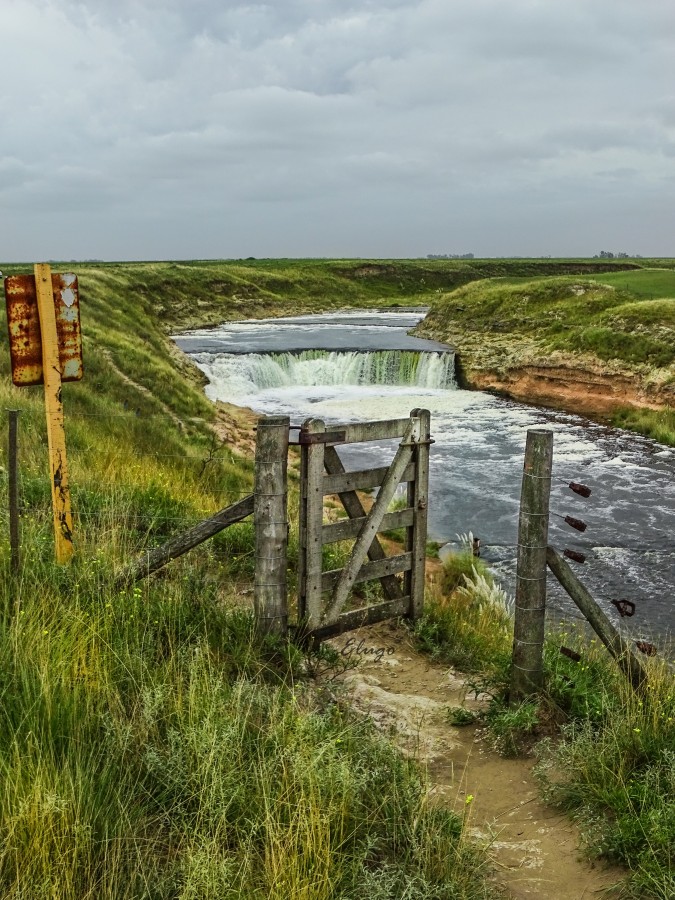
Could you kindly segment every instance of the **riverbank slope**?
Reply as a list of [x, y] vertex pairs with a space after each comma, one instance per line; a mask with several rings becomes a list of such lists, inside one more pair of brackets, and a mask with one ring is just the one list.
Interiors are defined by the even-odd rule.
[[560, 408], [633, 428], [666, 443], [675, 444], [675, 272], [643, 270], [629, 273], [610, 273], [592, 278], [556, 277], [529, 279], [500, 278], [474, 282], [437, 298], [426, 318], [414, 332], [418, 335], [450, 343], [456, 347], [459, 379], [465, 387], [499, 392], [520, 401]]

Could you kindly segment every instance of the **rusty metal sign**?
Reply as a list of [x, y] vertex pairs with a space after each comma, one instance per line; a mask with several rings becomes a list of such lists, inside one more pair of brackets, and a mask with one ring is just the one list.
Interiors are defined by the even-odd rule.
[[[18, 386], [43, 385], [42, 345], [35, 279], [34, 275], [13, 275], [4, 279], [13, 383]], [[77, 277], [72, 274], [51, 274], [58, 340], [61, 381], [67, 382], [80, 380], [83, 375], [82, 352], [78, 286]]]

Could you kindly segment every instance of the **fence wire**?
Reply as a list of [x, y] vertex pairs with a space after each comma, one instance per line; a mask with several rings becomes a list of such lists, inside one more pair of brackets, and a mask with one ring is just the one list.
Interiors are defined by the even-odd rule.
[[[187, 529], [220, 512], [216, 508], [188, 515], [171, 515], [159, 512], [116, 512], [112, 509], [89, 510], [85, 508], [88, 498], [98, 503], [105, 503], [107, 491], [111, 500], [120, 500], [114, 494], [121, 492], [119, 483], [112, 480], [98, 481], [95, 489], [71, 486], [72, 515], [75, 522], [84, 524], [89, 522], [145, 525], [149, 538], [155, 530], [158, 538], [165, 542], [173, 537], [162, 526], [173, 525], [175, 534], [180, 533], [180, 527]], [[231, 464], [240, 460], [232, 453], [223, 456], [225, 441], [220, 440], [211, 451], [179, 453], [152, 451], [144, 454], [144, 459], [184, 461], [187, 469], [197, 480], [196, 486], [207, 496], [235, 502], [251, 495], [252, 489], [235, 490], [198, 484], [210, 463]], [[177, 414], [146, 412], [137, 409], [118, 413], [95, 413], [71, 412], [71, 421], [87, 420], [110, 421], [115, 424], [163, 421], [184, 426], [213, 424], [200, 416], [186, 421], [180, 419]], [[547, 598], [547, 613], [564, 621], [570, 620], [588, 625], [586, 617], [561, 604], [554, 595]], [[551, 479], [556, 483], [563, 483], [582, 496], [587, 496], [573, 478], [556, 472]], [[482, 555], [492, 547], [513, 547], [512, 565], [516, 559], [517, 545], [491, 544], [490, 539], [480, 535]], [[19, 515], [24, 519], [42, 510], [38, 504], [21, 503]], [[603, 543], [604, 549], [623, 550], [642, 553], [651, 552], [642, 545], [625, 544], [618, 547], [609, 547]], [[19, 473], [19, 492], [25, 494], [27, 488], [33, 489], [38, 477], [27, 478]], [[675, 545], [672, 549], [655, 548], [660, 557], [675, 558]], [[622, 630], [631, 625], [639, 626], [639, 621], [628, 622], [621, 618], [614, 625]], [[123, 497], [121, 503], [134, 503], [134, 497]], [[202, 472], [194, 473], [195, 463], [203, 465]], [[594, 564], [593, 558], [588, 559], [584, 565], [587, 569]], [[566, 518], [552, 509], [551, 516]], [[7, 512], [2, 509], [0, 519], [7, 519]], [[592, 548], [584, 546], [584, 550], [587, 554]], [[41, 511], [48, 515], [49, 507]], [[128, 465], [130, 460], [124, 459], [124, 465]], [[5, 478], [7, 473], [0, 473], [0, 477]], [[498, 581], [503, 579], [496, 571]], [[300, 427], [291, 425], [291, 430]], [[47, 476], [44, 484], [48, 488]], [[28, 411], [20, 408], [19, 413]]]

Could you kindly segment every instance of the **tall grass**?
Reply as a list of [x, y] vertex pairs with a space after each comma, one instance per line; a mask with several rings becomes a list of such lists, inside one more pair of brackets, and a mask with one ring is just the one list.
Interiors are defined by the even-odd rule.
[[22, 580], [10, 585], [5, 565], [0, 650], [0, 893], [6, 898], [210, 898], [488, 897], [479, 860], [463, 836], [461, 819], [428, 805], [426, 784], [419, 770], [370, 727], [332, 703], [326, 703], [302, 674], [301, 653], [294, 646], [257, 638], [251, 613], [229, 605], [203, 571], [209, 560], [177, 566], [169, 577], [119, 593], [111, 589], [111, 571], [104, 556], [78, 562], [66, 573], [43, 558], [27, 559]]
[[444, 562], [440, 580], [426, 591], [424, 616], [416, 623], [414, 631], [420, 646], [434, 656], [467, 672], [502, 672], [508, 664], [512, 635], [512, 629], [505, 594], [498, 588], [484, 563], [472, 555], [471, 549], [466, 548], [450, 555]]
[[[548, 633], [544, 650], [544, 691], [515, 707], [508, 704], [511, 628], [502, 597], [496, 593], [488, 575], [478, 571], [468, 549], [447, 559], [440, 584], [433, 592], [416, 630], [422, 648], [470, 673], [477, 688], [487, 691], [493, 698], [484, 715], [493, 746], [506, 756], [534, 752], [537, 758], [536, 772], [546, 800], [571, 814], [579, 822], [584, 848], [591, 857], [602, 857], [625, 865], [630, 873], [621, 891], [622, 897], [667, 900], [675, 896], [675, 681], [671, 667], [664, 660], [646, 659], [649, 686], [644, 696], [636, 693], [600, 643], [575, 627]], [[560, 652], [562, 645], [578, 652], [578, 661]]]
[[[483, 862], [464, 835], [462, 819], [430, 805], [425, 777], [413, 762], [402, 758], [389, 742], [316, 689], [299, 650], [291, 644], [258, 637], [250, 609], [254, 534], [248, 521], [234, 526], [146, 581], [122, 591], [115, 587], [117, 571], [136, 555], [251, 490], [252, 462], [213, 440], [213, 410], [204, 406], [198, 384], [173, 370], [150, 395], [141, 390], [146, 373], [138, 369], [138, 383], [107, 354], [106, 294], [101, 290], [98, 331], [89, 329], [85, 350], [92, 362], [81, 385], [64, 385], [76, 552], [68, 567], [54, 564], [43, 408], [39, 390], [19, 391], [0, 381], [0, 407], [20, 406], [22, 567], [18, 578], [10, 573], [6, 510], [0, 507], [0, 895], [8, 900], [165, 900], [301, 898], [488, 898]], [[129, 335], [129, 355], [142, 359], [141, 312], [123, 305], [109, 311]], [[156, 374], [172, 367], [157, 330], [152, 338]], [[6, 471], [0, 471], [0, 490], [6, 488]]]
[[627, 865], [632, 872], [624, 891], [626, 897], [665, 899], [675, 896], [675, 684], [672, 671], [664, 661], [647, 660], [649, 680], [645, 696], [637, 695], [596, 642], [589, 643], [577, 637], [571, 640], [583, 656], [577, 664], [558, 652], [559, 638], [550, 642], [547, 654], [548, 701], [563, 717], [559, 738], [543, 740], [535, 749], [539, 760], [537, 769], [547, 800], [572, 813], [580, 824], [586, 849], [593, 856], [602, 856]]

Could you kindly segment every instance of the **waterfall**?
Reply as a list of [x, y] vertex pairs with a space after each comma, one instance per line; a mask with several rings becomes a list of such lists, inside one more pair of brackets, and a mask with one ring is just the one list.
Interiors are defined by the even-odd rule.
[[297, 353], [241, 354], [222, 354], [198, 353], [192, 357], [212, 383], [229, 384], [238, 393], [253, 394], [269, 388], [297, 386], [370, 385], [409, 386], [428, 389], [455, 389], [454, 353], [389, 350], [365, 352], [350, 352], [309, 350]]

